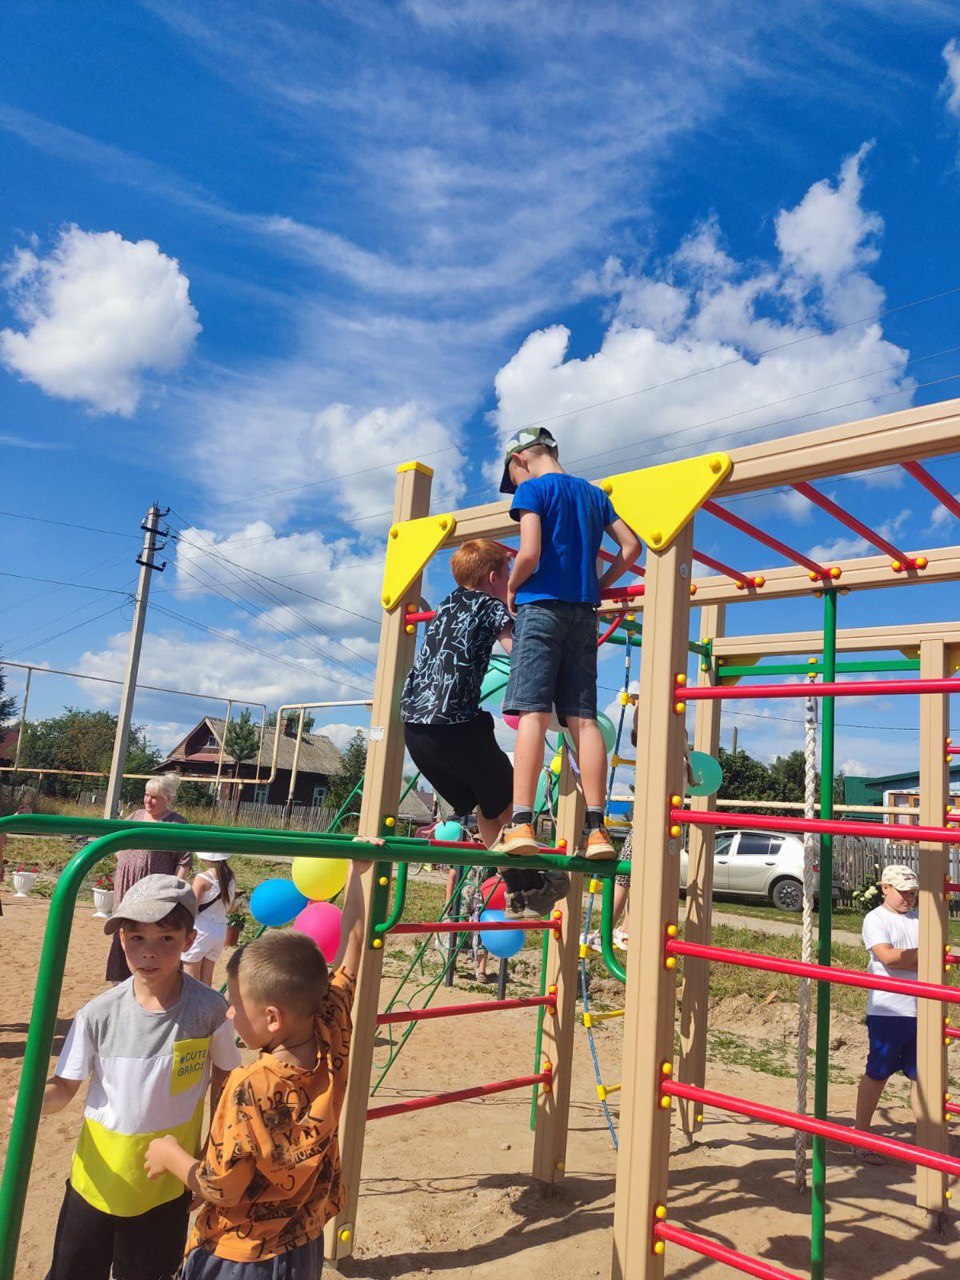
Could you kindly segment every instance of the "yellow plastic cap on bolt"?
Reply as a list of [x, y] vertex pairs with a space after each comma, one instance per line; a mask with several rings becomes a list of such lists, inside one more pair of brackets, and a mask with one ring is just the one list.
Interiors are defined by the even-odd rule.
[[338, 1237], [341, 1242], [346, 1243], [350, 1241], [352, 1234], [350, 1228], [343, 1228], [338, 1232]]

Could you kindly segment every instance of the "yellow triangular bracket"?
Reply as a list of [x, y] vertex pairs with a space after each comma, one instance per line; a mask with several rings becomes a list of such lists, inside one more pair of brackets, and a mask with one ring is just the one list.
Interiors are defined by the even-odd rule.
[[456, 528], [456, 518], [450, 513], [409, 520], [392, 526], [388, 534], [382, 596], [383, 607], [389, 612], [395, 609], [413, 581], [420, 573], [432, 556]]
[[654, 550], [662, 550], [669, 546], [680, 531], [729, 474], [732, 468], [731, 458], [724, 453], [714, 453], [612, 476], [599, 482], [600, 486], [610, 497], [619, 516]]

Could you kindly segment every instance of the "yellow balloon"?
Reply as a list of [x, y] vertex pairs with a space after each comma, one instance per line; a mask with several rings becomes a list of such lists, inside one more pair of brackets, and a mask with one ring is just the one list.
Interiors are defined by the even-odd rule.
[[316, 858], [300, 856], [293, 859], [291, 877], [296, 888], [308, 898], [314, 901], [326, 901], [336, 896], [345, 886], [348, 867], [348, 861], [344, 859]]
[[559, 775], [562, 765], [562, 757], [560, 753], [557, 753], [553, 758], [550, 764], [550, 771], [555, 775]]

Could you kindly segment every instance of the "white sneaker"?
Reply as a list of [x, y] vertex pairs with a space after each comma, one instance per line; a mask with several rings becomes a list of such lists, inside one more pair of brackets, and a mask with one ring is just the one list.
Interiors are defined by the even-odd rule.
[[628, 949], [628, 935], [623, 930], [615, 929], [612, 935], [613, 944], [615, 948], [625, 951]]
[[600, 952], [602, 950], [599, 930], [592, 930], [585, 934], [583, 938], [584, 944], [593, 951]]

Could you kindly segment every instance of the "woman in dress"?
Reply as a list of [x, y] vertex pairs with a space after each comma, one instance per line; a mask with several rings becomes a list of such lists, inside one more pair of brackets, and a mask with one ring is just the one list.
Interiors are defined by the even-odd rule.
[[[192, 867], [192, 855], [188, 852], [154, 849], [124, 850], [118, 854], [115, 876], [115, 900], [119, 903], [131, 886], [147, 874], [168, 874], [190, 879]], [[145, 787], [143, 807], [129, 815], [131, 821], [185, 823], [186, 819], [172, 808], [179, 784], [179, 777], [175, 774], [166, 774], [148, 780]], [[106, 969], [106, 980], [112, 982], [124, 981], [130, 974], [119, 940], [119, 933], [114, 933]]]

